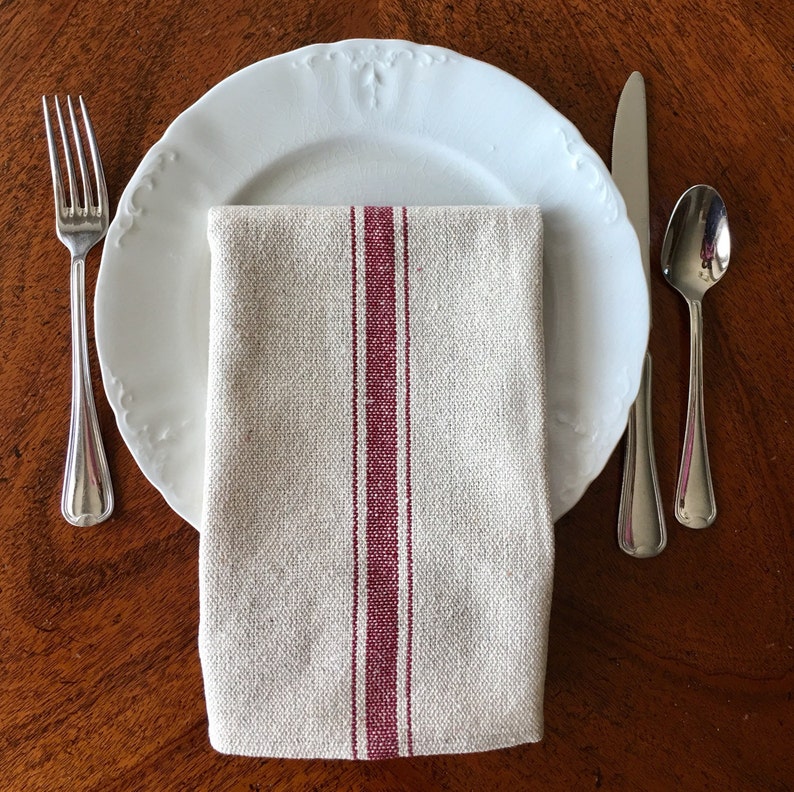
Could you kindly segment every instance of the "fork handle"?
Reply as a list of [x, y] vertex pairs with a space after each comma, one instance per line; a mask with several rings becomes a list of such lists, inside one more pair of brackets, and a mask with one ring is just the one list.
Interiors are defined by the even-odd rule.
[[61, 505], [62, 514], [69, 523], [76, 526], [91, 526], [106, 520], [112, 513], [114, 502], [112, 485], [106, 456], [102, 441], [91, 385], [87, 343], [85, 295], [85, 257], [73, 256], [71, 268], [72, 389], [71, 417]]

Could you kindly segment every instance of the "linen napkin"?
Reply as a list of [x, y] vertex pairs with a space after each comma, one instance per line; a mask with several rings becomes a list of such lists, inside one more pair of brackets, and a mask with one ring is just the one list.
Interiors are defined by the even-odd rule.
[[210, 210], [208, 232], [212, 258], [205, 498], [200, 543], [200, 647], [211, 744], [223, 753], [275, 757], [380, 759], [394, 756], [479, 751], [540, 740], [543, 730], [543, 697], [553, 566], [553, 539], [548, 490], [542, 320], [542, 223], [539, 207], [227, 207]]

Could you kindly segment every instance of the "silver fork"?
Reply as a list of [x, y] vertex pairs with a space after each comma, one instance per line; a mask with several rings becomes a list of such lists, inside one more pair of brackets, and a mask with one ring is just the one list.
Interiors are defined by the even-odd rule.
[[[92, 187], [81, 134], [71, 97], [66, 97], [73, 140], [71, 144], [59, 101], [55, 96], [56, 117], [62, 140], [68, 183], [68, 197], [65, 193], [59, 157], [46, 97], [42, 98], [54, 191], [57, 235], [71, 253], [72, 400], [70, 427], [61, 504], [62, 515], [70, 523], [77, 526], [93, 525], [108, 519], [114, 506], [112, 485], [96, 412], [91, 383], [87, 345], [85, 291], [85, 261], [87, 254], [106, 234], [109, 221], [109, 208], [105, 180], [94, 133], [86, 107], [81, 96], [79, 102], [85, 133], [90, 151], [96, 185]], [[77, 182], [72, 149], [76, 152], [80, 173], [82, 190]]]

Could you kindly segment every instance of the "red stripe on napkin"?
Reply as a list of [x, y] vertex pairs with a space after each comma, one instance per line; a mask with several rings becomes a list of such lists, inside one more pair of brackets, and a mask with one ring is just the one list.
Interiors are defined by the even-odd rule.
[[357, 251], [355, 207], [350, 206], [351, 249], [352, 311], [351, 327], [352, 343], [352, 475], [353, 488], [352, 497], [353, 519], [353, 563], [352, 648], [351, 676], [352, 706], [352, 732], [351, 737], [353, 758], [358, 760], [358, 742], [357, 725], [358, 721], [357, 696], [358, 615], [359, 611], [358, 593], [359, 585], [359, 520], [358, 497], [358, 332], [357, 305]]
[[413, 612], [413, 568], [412, 521], [411, 456], [410, 350], [409, 272], [408, 235], [408, 221], [407, 208], [402, 206], [403, 270], [404, 325], [405, 340], [404, 355], [405, 379], [405, 447], [406, 489], [406, 509], [407, 599], [406, 674], [405, 684], [406, 708], [407, 747], [408, 755], [413, 755], [412, 715], [411, 708]]
[[366, 462], [367, 620], [366, 633], [366, 720], [368, 755], [372, 759], [398, 755], [397, 713], [398, 604], [399, 600], [397, 450], [397, 361], [394, 215], [391, 207], [364, 207], [365, 322], [366, 356], [365, 364], [367, 457]]

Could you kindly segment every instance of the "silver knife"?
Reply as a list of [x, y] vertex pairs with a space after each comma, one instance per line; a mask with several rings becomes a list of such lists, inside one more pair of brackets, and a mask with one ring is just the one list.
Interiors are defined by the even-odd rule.
[[[626, 434], [624, 465], [618, 521], [618, 542], [623, 551], [635, 557], [646, 558], [658, 555], [666, 547], [666, 529], [658, 482], [653, 443], [651, 411], [651, 376], [652, 366], [650, 353], [646, 351], [637, 400], [630, 410]], [[650, 261], [647, 120], [645, 82], [640, 72], [633, 72], [628, 79], [619, 99], [613, 136], [612, 161], [612, 176], [626, 203], [629, 218], [639, 239], [642, 261], [648, 287], [650, 311]]]

